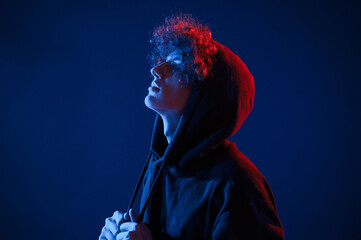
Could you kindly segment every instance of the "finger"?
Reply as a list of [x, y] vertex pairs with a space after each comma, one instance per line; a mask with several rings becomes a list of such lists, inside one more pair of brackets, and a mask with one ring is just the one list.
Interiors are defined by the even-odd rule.
[[135, 231], [135, 230], [137, 223], [130, 222], [126, 222], [122, 224], [121, 224], [119, 228], [121, 230], [119, 231], [126, 232], [131, 231]]
[[122, 224], [120, 222], [124, 221], [124, 215], [119, 211], [115, 211], [112, 217], [116, 222], [117, 226], [118, 225]]
[[104, 239], [104, 237], [108, 240], [115, 240], [115, 237], [114, 236], [108, 228], [104, 227], [103, 227], [100, 238], [103, 237]]
[[99, 240], [107, 240], [107, 239], [101, 232], [101, 234], [98, 239]]
[[129, 239], [129, 233], [127, 232], [122, 232], [118, 234], [117, 233], [116, 240], [122, 240]]
[[132, 222], [136, 222], [138, 217], [137, 216], [132, 208], [131, 210], [130, 208], [129, 213], [130, 217]]
[[127, 221], [131, 221], [128, 213], [126, 213], [128, 212], [124, 213], [124, 219]]
[[114, 236], [117, 232], [119, 228], [119, 227], [116, 223], [116, 222], [113, 218], [109, 217], [110, 218], [106, 218], [105, 223], [105, 227], [109, 229]]

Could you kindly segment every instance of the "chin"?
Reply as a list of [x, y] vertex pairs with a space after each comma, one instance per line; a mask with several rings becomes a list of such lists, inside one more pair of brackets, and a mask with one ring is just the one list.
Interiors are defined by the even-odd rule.
[[158, 100], [150, 95], [147, 95], [144, 100], [144, 104], [150, 109], [160, 114], [161, 113], [160, 109], [160, 104], [157, 104], [156, 100]]
[[153, 100], [152, 102], [152, 98], [149, 94], [145, 97], [144, 102], [144, 104], [150, 109], [156, 111], [155, 108]]

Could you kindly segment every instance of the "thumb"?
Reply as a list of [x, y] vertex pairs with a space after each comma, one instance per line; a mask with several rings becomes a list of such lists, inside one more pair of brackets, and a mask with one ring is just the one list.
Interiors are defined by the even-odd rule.
[[130, 217], [132, 222], [136, 222], [138, 217], [137, 216], [132, 208], [131, 210], [130, 208], [129, 213]]

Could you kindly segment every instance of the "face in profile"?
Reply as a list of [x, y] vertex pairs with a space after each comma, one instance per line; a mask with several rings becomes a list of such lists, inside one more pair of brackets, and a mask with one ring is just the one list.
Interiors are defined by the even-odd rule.
[[145, 98], [145, 105], [149, 108], [157, 112], [162, 115], [171, 112], [177, 112], [181, 115], [187, 102], [188, 98], [190, 94], [190, 88], [182, 87], [180, 81], [182, 78], [181, 72], [173, 71], [172, 67], [171, 62], [178, 64], [181, 62], [181, 56], [176, 52], [172, 52], [174, 53], [169, 54], [166, 61], [152, 68], [151, 72], [154, 78], [151, 85], [148, 89], [148, 94]]

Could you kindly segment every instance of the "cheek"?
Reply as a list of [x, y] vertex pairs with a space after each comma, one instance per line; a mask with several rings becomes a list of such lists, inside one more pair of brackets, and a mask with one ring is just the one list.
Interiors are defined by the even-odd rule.
[[179, 90], [177, 86], [172, 82], [171, 83], [167, 82], [169, 83], [163, 87], [161, 91], [162, 97], [167, 101], [173, 101], [171, 100], [177, 98], [177, 97]]
[[177, 101], [178, 97], [179, 99], [177, 91], [174, 90], [174, 89], [165, 88], [162, 92], [162, 99], [164, 102], [164, 104], [168, 105], [170, 107], [174, 105]]
[[175, 104], [176, 104], [178, 109], [183, 109], [185, 106], [189, 97], [190, 93], [190, 89], [185, 88], [181, 88], [183, 89], [180, 89], [174, 93]]

